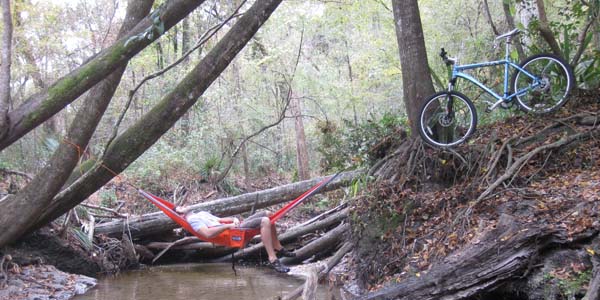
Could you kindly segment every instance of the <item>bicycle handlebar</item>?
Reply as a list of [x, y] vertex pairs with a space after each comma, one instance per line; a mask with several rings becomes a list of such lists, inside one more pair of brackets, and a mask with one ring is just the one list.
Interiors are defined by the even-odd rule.
[[444, 48], [441, 48], [440, 56], [443, 60], [446, 65], [449, 66], [453, 65], [455, 62], [455, 60], [450, 58], [448, 58], [447, 53]]

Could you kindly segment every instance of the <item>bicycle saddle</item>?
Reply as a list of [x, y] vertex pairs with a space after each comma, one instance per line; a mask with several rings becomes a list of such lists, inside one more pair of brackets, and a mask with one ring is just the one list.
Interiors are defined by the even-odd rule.
[[516, 28], [511, 31], [501, 35], [495, 38], [495, 40], [496, 40], [513, 36], [521, 32], [518, 28]]

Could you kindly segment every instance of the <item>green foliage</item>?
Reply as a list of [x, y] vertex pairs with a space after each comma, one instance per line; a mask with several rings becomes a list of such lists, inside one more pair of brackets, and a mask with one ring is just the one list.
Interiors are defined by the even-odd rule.
[[380, 158], [384, 157], [388, 150], [400, 140], [401, 136], [400, 132], [408, 128], [405, 116], [400, 116], [389, 113], [385, 113], [380, 119], [375, 121], [369, 120], [357, 124], [348, 120], [344, 120], [344, 127], [340, 130], [334, 124], [326, 122], [320, 123], [321, 135], [320, 146], [316, 149], [322, 156], [321, 168], [326, 171], [333, 170], [340, 170], [354, 163], [360, 165], [370, 165]]
[[600, 86], [600, 52], [596, 51], [594, 56], [581, 61], [574, 69], [574, 74], [577, 82], [580, 88], [585, 89], [591, 90]]
[[216, 172], [218, 171], [220, 163], [220, 158], [216, 156], [211, 156], [206, 159], [202, 164], [200, 169], [200, 173], [204, 178], [208, 178]]
[[93, 242], [89, 239], [87, 234], [77, 228], [70, 228], [71, 233], [72, 233], [75, 238], [83, 248], [87, 251], [91, 251], [93, 248]]
[[[568, 62], [572, 62], [577, 53], [580, 48], [584, 48], [582, 54], [576, 65], [572, 66], [574, 70], [576, 82], [579, 88], [586, 89], [593, 89], [599, 87], [600, 83], [598, 79], [598, 74], [600, 74], [600, 54], [598, 50], [593, 48], [593, 36], [595, 31], [593, 23], [584, 38], [579, 41], [582, 30], [587, 23], [595, 19], [597, 24], [600, 10], [600, 1], [595, 0], [584, 3], [580, 1], [560, 1], [555, 4], [556, 11], [550, 10], [551, 18], [549, 23], [550, 29], [558, 41], [562, 55]], [[535, 20], [527, 27], [527, 32], [531, 39], [539, 41], [542, 40], [538, 32], [539, 21]], [[529, 50], [534, 54], [548, 52], [547, 46], [545, 42], [529, 44]]]

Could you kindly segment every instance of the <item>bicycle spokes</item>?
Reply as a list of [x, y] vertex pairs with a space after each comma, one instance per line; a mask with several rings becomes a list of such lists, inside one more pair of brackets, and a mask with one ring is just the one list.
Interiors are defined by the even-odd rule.
[[519, 71], [516, 75], [514, 85], [516, 91], [526, 90], [529, 91], [516, 97], [519, 103], [526, 111], [536, 113], [544, 113], [552, 111], [558, 108], [565, 102], [572, 83], [568, 67], [557, 58], [550, 56], [538, 56], [526, 61], [523, 65], [523, 69], [534, 77]]
[[455, 145], [464, 141], [474, 130], [476, 120], [474, 108], [469, 100], [453, 93], [441, 93], [434, 96], [427, 101], [423, 108], [421, 115], [421, 135], [431, 144], [442, 147]]

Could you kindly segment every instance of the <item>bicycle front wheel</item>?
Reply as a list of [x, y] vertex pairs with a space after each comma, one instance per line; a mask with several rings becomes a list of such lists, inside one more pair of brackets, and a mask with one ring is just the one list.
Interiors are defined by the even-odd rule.
[[552, 112], [560, 108], [567, 100], [574, 81], [571, 69], [561, 58], [550, 54], [540, 54], [528, 58], [519, 66], [527, 72], [519, 70], [514, 74], [511, 86], [517, 94], [516, 98], [520, 106], [524, 111], [536, 114], [543, 114]]
[[475, 107], [469, 98], [461, 93], [445, 91], [432, 95], [425, 103], [421, 109], [419, 121], [419, 132], [423, 140], [431, 145], [439, 147], [449, 147], [457, 145], [466, 141], [471, 134], [476, 130], [477, 118]]

